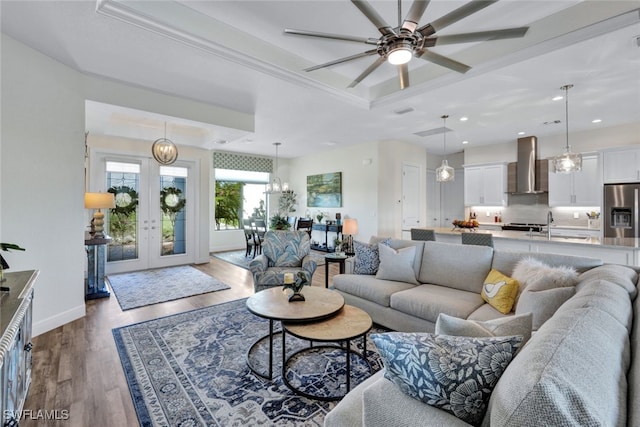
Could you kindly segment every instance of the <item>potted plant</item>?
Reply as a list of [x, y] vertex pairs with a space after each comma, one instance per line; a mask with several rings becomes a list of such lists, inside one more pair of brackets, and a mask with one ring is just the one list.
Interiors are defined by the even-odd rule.
[[289, 229], [291, 224], [288, 221], [286, 216], [283, 216], [279, 213], [275, 213], [270, 219], [270, 227], [271, 229], [280, 230], [287, 230]]
[[[8, 243], [0, 243], [0, 249], [3, 251], [17, 250], [21, 251], [25, 251], [25, 249], [16, 244]], [[6, 280], [3, 275], [3, 271], [9, 268], [9, 266], [5, 259], [0, 255], [0, 282]], [[4, 291], [8, 291], [10, 289], [5, 287], [0, 287], [0, 290]]]

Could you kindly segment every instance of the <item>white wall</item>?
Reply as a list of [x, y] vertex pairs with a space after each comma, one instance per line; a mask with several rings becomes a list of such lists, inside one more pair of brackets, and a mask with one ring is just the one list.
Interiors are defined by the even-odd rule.
[[38, 269], [41, 274], [36, 282], [33, 315], [33, 334], [37, 335], [85, 315], [84, 290], [84, 271], [85, 265], [83, 203], [84, 183], [84, 101], [81, 77], [79, 73], [1, 34], [2, 84], [2, 113], [0, 165], [2, 209], [0, 219], [2, 233], [0, 241], [20, 244], [27, 251], [5, 254], [12, 271]]

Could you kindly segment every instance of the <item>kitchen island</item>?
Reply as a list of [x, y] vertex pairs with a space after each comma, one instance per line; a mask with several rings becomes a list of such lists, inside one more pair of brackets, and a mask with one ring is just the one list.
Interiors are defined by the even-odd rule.
[[488, 230], [480, 228], [470, 229], [453, 229], [449, 227], [434, 227], [437, 241], [453, 243], [461, 243], [461, 233], [488, 233], [493, 235], [494, 247], [499, 250], [552, 253], [590, 257], [601, 259], [605, 262], [640, 267], [640, 238], [605, 238], [594, 236], [582, 236], [577, 232], [568, 234], [567, 229], [553, 226], [550, 239], [544, 231], [544, 233], [507, 230]]

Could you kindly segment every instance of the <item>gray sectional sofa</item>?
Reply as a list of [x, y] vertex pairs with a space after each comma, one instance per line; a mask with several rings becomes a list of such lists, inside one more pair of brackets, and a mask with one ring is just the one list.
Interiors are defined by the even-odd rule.
[[[579, 274], [572, 296], [545, 321], [507, 367], [492, 393], [482, 426], [640, 426], [640, 367], [637, 358], [640, 351], [638, 318], [640, 298], [636, 298], [639, 279], [639, 269], [616, 265], [606, 265], [595, 259], [551, 254], [496, 251], [489, 247], [399, 240], [391, 240], [390, 246], [397, 249], [416, 245], [413, 267], [419, 284], [376, 279], [375, 275], [353, 274], [353, 262], [347, 263], [347, 273], [333, 277], [333, 287], [343, 295], [346, 303], [362, 308], [370, 314], [374, 322], [397, 331], [433, 332], [439, 312], [465, 319], [487, 320], [506, 316], [484, 302], [480, 295], [483, 281], [492, 268], [510, 276], [517, 262], [524, 257], [534, 257], [551, 266], [572, 266]], [[371, 426], [465, 426], [469, 425], [449, 413], [426, 404], [409, 396], [384, 376], [384, 369], [354, 388], [325, 418], [325, 427]]]

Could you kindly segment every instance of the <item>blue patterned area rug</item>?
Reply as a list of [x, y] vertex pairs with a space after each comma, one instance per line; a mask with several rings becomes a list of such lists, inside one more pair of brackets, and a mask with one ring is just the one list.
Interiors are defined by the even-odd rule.
[[[249, 269], [249, 264], [253, 259], [252, 255], [245, 256], [246, 253], [244, 249], [239, 251], [216, 252], [209, 254], [212, 256], [235, 265], [241, 267], [245, 269]], [[324, 265], [325, 263], [324, 255], [326, 255], [326, 253], [316, 251], [312, 251], [311, 255], [316, 262], [318, 266]]]
[[185, 266], [171, 267], [147, 270], [129, 273], [116, 274], [107, 276], [110, 285], [123, 311], [144, 306], [230, 288], [231, 287], [201, 271], [191, 266]]
[[[322, 426], [325, 415], [337, 404], [298, 396], [284, 385], [281, 378], [281, 341], [278, 333], [274, 349], [274, 380], [267, 380], [256, 376], [247, 366], [246, 353], [253, 343], [268, 332], [268, 321], [251, 314], [246, 307], [246, 299], [235, 301], [114, 329], [113, 334], [141, 426]], [[311, 353], [289, 362], [288, 381], [314, 394], [344, 394], [345, 368], [344, 352], [330, 350], [321, 354]], [[371, 372], [361, 359], [352, 355], [352, 388], [370, 376]], [[268, 340], [263, 340], [264, 345], [258, 345], [251, 359], [258, 370], [267, 366]], [[373, 372], [381, 369], [381, 363], [373, 343], [367, 338], [367, 355]], [[302, 341], [287, 335], [287, 355], [308, 346], [308, 342]], [[362, 338], [351, 342], [362, 352]], [[384, 331], [374, 326], [373, 332]]]

